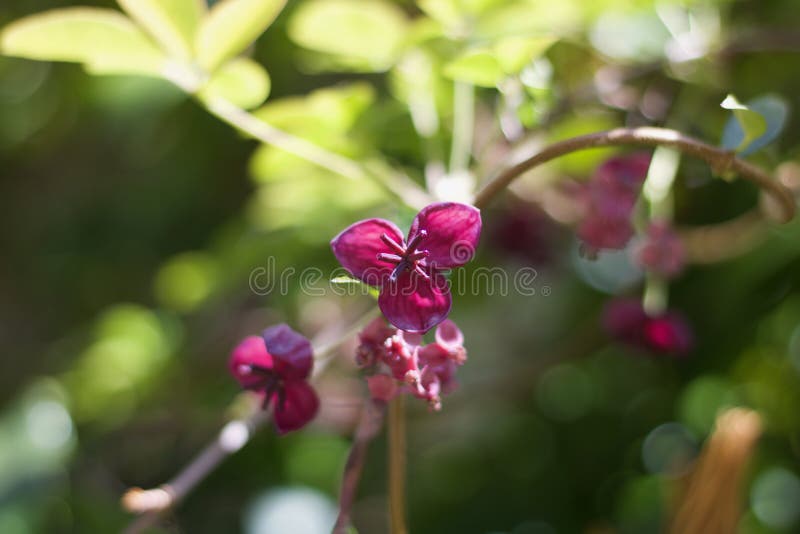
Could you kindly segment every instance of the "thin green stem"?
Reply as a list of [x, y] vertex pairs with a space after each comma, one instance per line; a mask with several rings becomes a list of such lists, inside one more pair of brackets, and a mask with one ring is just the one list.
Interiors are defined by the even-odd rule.
[[390, 534], [407, 534], [408, 530], [405, 522], [406, 498], [406, 442], [405, 419], [405, 404], [404, 395], [399, 395], [390, 402], [388, 424], [388, 472], [389, 512]]
[[344, 177], [356, 180], [367, 179], [375, 181], [384, 189], [405, 204], [418, 209], [426, 203], [427, 195], [414, 181], [399, 171], [374, 164], [364, 164], [328, 150], [318, 145], [279, 129], [258, 118], [252, 114], [223, 99], [217, 99], [202, 102], [206, 109], [213, 115], [232, 126], [262, 142], [276, 147]]
[[454, 107], [453, 132], [450, 161], [450, 173], [467, 170], [469, 166], [472, 150], [474, 130], [474, 111], [475, 106], [474, 87], [470, 84], [459, 82], [454, 82]]

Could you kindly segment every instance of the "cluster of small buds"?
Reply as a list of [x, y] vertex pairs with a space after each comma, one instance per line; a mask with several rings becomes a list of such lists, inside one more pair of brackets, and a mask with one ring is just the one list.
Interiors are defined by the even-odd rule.
[[609, 159], [598, 168], [583, 191], [586, 208], [586, 212], [578, 227], [577, 233], [583, 244], [583, 251], [589, 256], [595, 256], [600, 250], [623, 250], [635, 233], [631, 220], [632, 213], [649, 168], [651, 157], [649, 153], [636, 153]]
[[456, 369], [466, 361], [466, 351], [463, 345], [463, 334], [453, 321], [446, 320], [439, 324], [435, 332], [435, 342], [427, 344], [423, 343], [422, 335], [403, 331], [390, 326], [381, 318], [377, 318], [365, 327], [359, 335], [360, 344], [356, 354], [356, 361], [367, 373], [367, 381], [372, 399], [387, 402], [399, 394], [408, 393], [427, 402], [432, 410], [441, 410], [441, 396], [449, 393], [457, 387], [455, 377]]
[[686, 253], [684, 244], [667, 221], [652, 221], [646, 231], [642, 241], [635, 250], [635, 258], [638, 264], [645, 270], [667, 279], [673, 278], [682, 272], [686, 261]]
[[693, 334], [690, 326], [683, 316], [675, 311], [669, 311], [653, 316], [648, 315], [644, 309], [640, 299], [626, 298], [620, 298], [608, 302], [603, 312], [603, 325], [606, 331], [615, 339], [627, 345], [653, 353], [680, 356], [686, 355], [691, 350], [693, 343]]

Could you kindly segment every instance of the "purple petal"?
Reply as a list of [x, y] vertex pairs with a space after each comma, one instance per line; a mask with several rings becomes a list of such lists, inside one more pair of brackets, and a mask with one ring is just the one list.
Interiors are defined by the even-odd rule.
[[413, 271], [404, 271], [395, 282], [387, 282], [382, 288], [378, 302], [380, 308], [384, 315], [393, 325], [402, 330], [414, 333], [424, 333], [445, 319], [450, 311], [452, 300], [446, 279], [440, 274], [434, 274], [430, 279], [426, 280]]
[[274, 370], [284, 379], [303, 379], [308, 376], [313, 365], [313, 351], [310, 342], [302, 335], [294, 331], [285, 324], [280, 324], [264, 330], [262, 337], [265, 344], [274, 361]]
[[254, 365], [268, 369], [272, 369], [273, 364], [273, 360], [271, 356], [268, 352], [263, 339], [257, 336], [249, 336], [242, 340], [232, 352], [229, 362], [229, 369], [231, 373], [243, 388], [247, 389], [255, 387], [263, 381], [263, 376], [252, 372], [250, 366]]
[[274, 418], [276, 429], [281, 434], [301, 428], [313, 419], [319, 409], [319, 398], [311, 386], [305, 380], [291, 380], [284, 383], [283, 396], [275, 393], [271, 400], [274, 404]]
[[380, 286], [393, 270], [395, 265], [377, 260], [378, 253], [395, 254], [394, 250], [381, 239], [381, 235], [385, 233], [398, 244], [403, 244], [403, 237], [401, 231], [391, 222], [381, 219], [368, 219], [353, 224], [344, 230], [331, 241], [331, 247], [338, 261], [355, 277], [370, 285]]
[[428, 264], [443, 269], [456, 267], [466, 264], [474, 256], [481, 232], [481, 217], [479, 209], [465, 204], [449, 202], [432, 204], [422, 209], [413, 221], [409, 234], [409, 243], [420, 230], [425, 230], [428, 235], [421, 242], [418, 248], [429, 252], [427, 259]]

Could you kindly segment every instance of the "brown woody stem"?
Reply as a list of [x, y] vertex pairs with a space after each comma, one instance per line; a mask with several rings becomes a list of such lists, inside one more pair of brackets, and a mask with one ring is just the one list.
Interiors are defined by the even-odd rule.
[[560, 141], [547, 146], [532, 156], [506, 169], [485, 185], [473, 201], [476, 207], [485, 207], [514, 180], [527, 171], [559, 157], [578, 151], [594, 148], [613, 146], [665, 146], [674, 148], [686, 154], [706, 161], [715, 173], [733, 172], [741, 177], [754, 183], [774, 200], [779, 212], [776, 217], [779, 222], [787, 222], [793, 218], [795, 211], [795, 200], [792, 192], [771, 178], [770, 174], [762, 169], [739, 158], [732, 152], [717, 147], [670, 129], [650, 127], [622, 128], [589, 134]]

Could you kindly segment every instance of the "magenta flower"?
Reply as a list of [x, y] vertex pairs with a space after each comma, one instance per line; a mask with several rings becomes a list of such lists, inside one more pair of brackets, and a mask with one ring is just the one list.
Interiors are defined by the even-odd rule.
[[383, 219], [369, 219], [358, 222], [345, 229], [330, 242], [337, 259], [352, 275], [367, 284], [380, 287], [379, 307], [389, 322], [403, 331], [424, 333], [444, 320], [450, 311], [452, 300], [448, 283], [441, 271], [462, 266], [473, 258], [481, 230], [480, 210], [461, 203], [444, 202], [429, 205], [417, 214], [405, 239], [396, 225]]
[[684, 244], [667, 222], [661, 221], [652, 221], [648, 228], [643, 241], [636, 250], [635, 255], [638, 264], [645, 269], [668, 279], [677, 276], [683, 270], [686, 259], [686, 253]]
[[313, 356], [311, 344], [307, 339], [283, 323], [266, 329], [261, 336], [248, 336], [233, 350], [229, 363], [229, 370], [244, 389], [254, 391], [263, 396], [263, 406], [272, 405], [276, 429], [280, 434], [301, 428], [311, 421], [318, 411], [319, 399], [308, 381], [313, 364]]
[[463, 345], [463, 334], [453, 321], [445, 320], [436, 328], [435, 343], [423, 344], [422, 336], [387, 327], [385, 322], [379, 318], [366, 326], [360, 335], [361, 343], [357, 352], [357, 360], [368, 374], [367, 381], [372, 399], [385, 402], [404, 392], [426, 401], [433, 410], [441, 409], [441, 395], [451, 393], [457, 386], [455, 375], [457, 368], [466, 361], [466, 351]]
[[609, 159], [596, 170], [585, 190], [587, 209], [585, 216], [578, 228], [578, 236], [583, 241], [588, 252], [592, 255], [601, 250], [608, 249], [612, 250], [624, 248], [634, 234], [631, 215], [649, 168], [650, 156], [644, 152]]
[[630, 346], [658, 354], [685, 355], [691, 350], [693, 343], [693, 336], [691, 328], [683, 316], [674, 311], [668, 311], [653, 317], [647, 315], [639, 299], [615, 299], [607, 303], [603, 311], [603, 325], [606, 331], [615, 339]]

